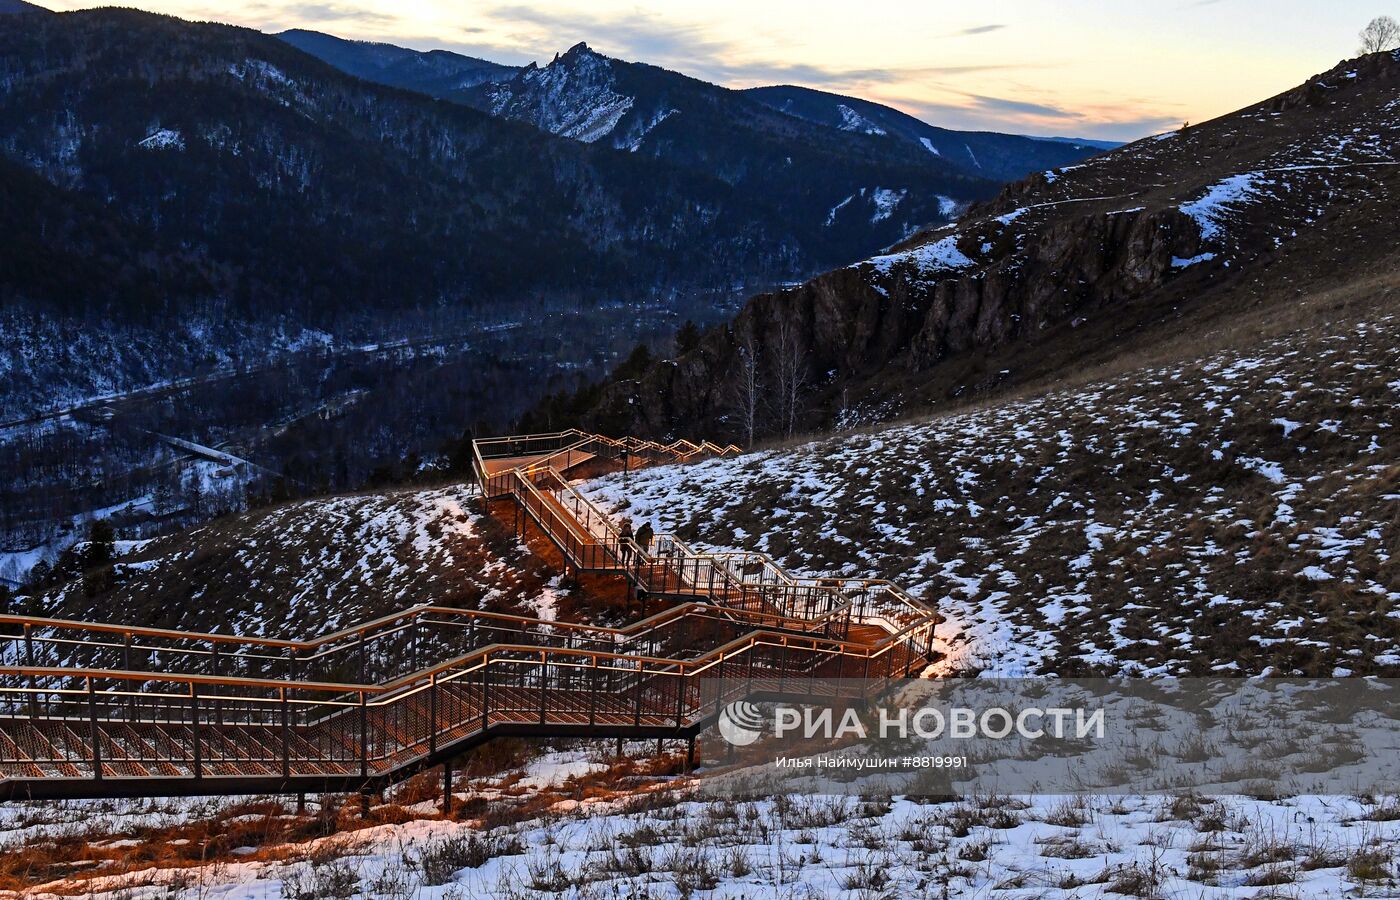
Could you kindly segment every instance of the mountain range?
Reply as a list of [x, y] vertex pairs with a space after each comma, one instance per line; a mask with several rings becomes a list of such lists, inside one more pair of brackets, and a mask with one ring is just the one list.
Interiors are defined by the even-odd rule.
[[508, 79], [516, 73], [516, 68], [443, 50], [417, 51], [390, 44], [349, 40], [324, 33], [302, 29], [293, 29], [276, 34], [278, 38], [348, 73], [364, 80], [438, 97], [485, 82]]
[[[8, 193], [49, 195], [42, 211], [10, 213], [14, 229], [0, 251], [0, 293], [9, 312], [41, 317], [7, 329], [14, 339], [3, 350], [15, 393], [0, 405], [42, 409], [52, 398], [111, 392], [185, 374], [190, 351], [161, 350], [171, 334], [190, 332], [189, 317], [209, 315], [362, 339], [420, 334], [525, 303], [586, 308], [605, 301], [656, 300], [705, 312], [751, 291], [853, 261], [994, 194], [1001, 182], [902, 138], [845, 129], [780, 111], [747, 92], [727, 90], [654, 67], [608, 59], [580, 44], [545, 67], [510, 68], [444, 51], [422, 52], [298, 31], [274, 35], [114, 8], [52, 15], [14, 2], [0, 26], [0, 180]], [[110, 334], [136, 327], [128, 342], [148, 349], [138, 370], [109, 369], [66, 342], [51, 361], [33, 348], [50, 315], [102, 321]], [[1037, 166], [1080, 159], [1095, 147], [1005, 136], [965, 136], [964, 146], [1002, 167]], [[35, 265], [38, 258], [71, 259], [68, 265]], [[226, 348], [209, 346], [210, 359], [227, 358]]]
[[1400, 53], [1379, 53], [1342, 63], [1285, 93], [1209, 122], [1145, 139], [1077, 164], [1062, 166], [1007, 185], [995, 199], [975, 205], [955, 223], [932, 227], [884, 253], [786, 290], [754, 297], [732, 322], [709, 331], [690, 351], [639, 371], [636, 366], [571, 398], [554, 398], [526, 421], [535, 427], [562, 420], [662, 436], [678, 431], [747, 438], [757, 393], [760, 435], [844, 427], [977, 401], [998, 393], [1033, 390], [1136, 360], [1269, 333], [1350, 307], [1383, 303], [1398, 292], [1394, 248], [1400, 233], [1395, 208], [1400, 195]]

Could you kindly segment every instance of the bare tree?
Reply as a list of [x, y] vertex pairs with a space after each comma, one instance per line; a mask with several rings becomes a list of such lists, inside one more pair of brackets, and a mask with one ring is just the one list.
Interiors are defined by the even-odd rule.
[[1360, 32], [1360, 54], [1367, 54], [1396, 49], [1400, 46], [1400, 24], [1392, 17], [1383, 15], [1375, 18]]
[[758, 416], [762, 403], [762, 387], [760, 373], [759, 350], [751, 334], [746, 334], [739, 342], [738, 350], [739, 356], [736, 378], [732, 388], [734, 407], [745, 435], [745, 448], [752, 447], [755, 439]]
[[778, 324], [773, 362], [774, 376], [774, 392], [773, 401], [779, 425], [785, 437], [791, 437], [795, 432], [802, 408], [803, 395], [806, 387], [807, 361], [807, 350], [804, 338], [797, 326], [790, 319], [782, 318]]

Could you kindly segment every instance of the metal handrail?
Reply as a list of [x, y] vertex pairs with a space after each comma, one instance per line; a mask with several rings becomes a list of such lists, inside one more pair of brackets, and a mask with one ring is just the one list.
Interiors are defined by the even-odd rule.
[[[697, 598], [619, 629], [425, 605], [305, 640], [257, 638], [56, 619], [0, 616], [0, 627], [15, 628], [0, 664], [33, 657], [36, 643], [52, 648], [87, 647], [94, 657], [148, 653], [161, 669], [80, 665], [0, 665], [0, 676], [26, 683], [0, 686], [0, 767], [0, 795], [107, 796], [109, 791], [161, 793], [175, 778], [201, 791], [287, 790], [310, 781], [326, 789], [395, 779], [502, 729], [545, 729], [545, 733], [692, 734], [729, 700], [760, 684], [814, 696], [833, 678], [860, 676], [875, 686], [909, 673], [930, 650], [936, 615], [887, 581], [792, 577], [765, 554], [699, 554], [672, 536], [657, 536], [656, 553], [620, 536], [610, 520], [561, 474], [586, 459], [633, 452], [681, 462], [702, 453], [727, 454], [738, 448], [678, 441], [668, 445], [634, 439], [614, 439], [572, 431], [474, 442], [474, 468], [486, 496], [513, 498], [577, 567], [619, 573], [637, 585]], [[353, 681], [333, 666], [354, 664], [362, 676], [382, 671], [369, 662], [412, 653], [409, 671]], [[849, 640], [850, 624], [879, 620], [884, 635], [875, 641]], [[245, 667], [286, 667], [286, 678], [218, 670], [230, 659]], [[488, 643], [442, 659], [464, 634]], [[486, 459], [529, 460], [508, 470], [490, 471]], [[310, 665], [331, 665], [332, 678], [309, 678]], [[192, 661], [215, 671], [172, 671]], [[418, 666], [419, 652], [440, 657]]]

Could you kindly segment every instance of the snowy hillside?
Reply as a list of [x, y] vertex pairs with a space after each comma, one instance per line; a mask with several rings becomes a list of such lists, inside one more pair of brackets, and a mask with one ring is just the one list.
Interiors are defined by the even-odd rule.
[[532, 557], [505, 528], [479, 515], [472, 487], [457, 486], [440, 489], [357, 495], [296, 503], [219, 520], [174, 536], [147, 541], [129, 550], [114, 566], [106, 589], [94, 594], [84, 579], [40, 599], [39, 606], [50, 616], [138, 622], [168, 627], [293, 637], [317, 635], [423, 603], [555, 615], [559, 594], [554, 590], [557, 574]]
[[1289, 337], [1251, 350], [1139, 373], [1080, 389], [742, 458], [638, 473], [625, 489], [616, 476], [593, 483], [588, 492], [613, 507], [704, 545], [764, 550], [797, 570], [894, 579], [913, 588], [952, 617], [939, 633], [957, 649], [952, 668], [1004, 675], [1097, 672], [1346, 675], [1400, 673], [1400, 559], [1394, 558], [1400, 502], [1400, 443], [1394, 411], [1400, 403], [1400, 319]]

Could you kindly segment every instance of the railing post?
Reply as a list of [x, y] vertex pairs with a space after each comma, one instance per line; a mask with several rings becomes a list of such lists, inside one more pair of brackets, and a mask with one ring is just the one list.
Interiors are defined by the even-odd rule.
[[202, 741], [200, 717], [198, 698], [198, 685], [194, 682], [190, 682], [190, 691], [192, 750], [193, 776], [196, 780], [202, 778]]
[[[221, 659], [220, 646], [216, 641], [213, 645], [212, 661], [213, 659], [213, 673], [216, 678], [221, 675], [221, 668], [220, 663]], [[222, 702], [216, 698], [213, 701], [213, 708], [215, 721], [216, 725], [223, 726], [222, 709]]]
[[483, 732], [488, 728], [489, 724], [490, 681], [489, 654], [483, 654], [482, 661], [482, 703], [480, 719], [481, 723], [480, 727]]
[[360, 774], [362, 779], [368, 777], [368, 754], [369, 750], [368, 731], [367, 702], [365, 690], [359, 690], [359, 722], [361, 755], [360, 760]]
[[92, 753], [93, 779], [98, 780], [103, 779], [100, 746], [100, 730], [98, 724], [96, 705], [95, 684], [92, 676], [88, 676], [86, 681], [87, 687]]
[[597, 654], [593, 654], [591, 658], [590, 676], [589, 705], [589, 725], [592, 726], [596, 724], [597, 698], [598, 694], [598, 658]]
[[[132, 635], [130, 631], [126, 631], [124, 635], [123, 658], [123, 666], [125, 670], [132, 671], [132, 661], [131, 657], [132, 643]], [[134, 696], [129, 696], [127, 702], [127, 707], [128, 721], [135, 720], [135, 700]]]
[[546, 721], [547, 700], [548, 692], [548, 673], [547, 651], [541, 650], [540, 655], [540, 697], [539, 724], [544, 725]]
[[676, 720], [676, 726], [678, 730], [682, 727], [684, 707], [684, 702], [685, 692], [687, 688], [686, 679], [683, 666], [678, 664], [676, 681], [677, 687]]
[[290, 778], [290, 720], [287, 688], [284, 686], [279, 689], [280, 696], [281, 720], [282, 775], [285, 780]]
[[429, 749], [430, 755], [436, 753], [437, 747], [437, 734], [439, 727], [437, 682], [438, 675], [435, 671], [430, 677], [429, 693], [430, 709]]
[[639, 660], [638, 664], [636, 685], [634, 689], [634, 702], [635, 706], [634, 719], [634, 727], [640, 727], [642, 715], [642, 685], [643, 681], [642, 676], [644, 672], [644, 663]]
[[[31, 668], [35, 667], [32, 631], [30, 623], [24, 623], [23, 630], [26, 661], [26, 665]], [[29, 679], [30, 690], [29, 697], [30, 714], [32, 719], [39, 716], [37, 695], [38, 687], [38, 678], [31, 675]]]
[[419, 661], [421, 638], [421, 619], [420, 614], [414, 614], [413, 629], [411, 640], [411, 670], [415, 672], [419, 670]]

